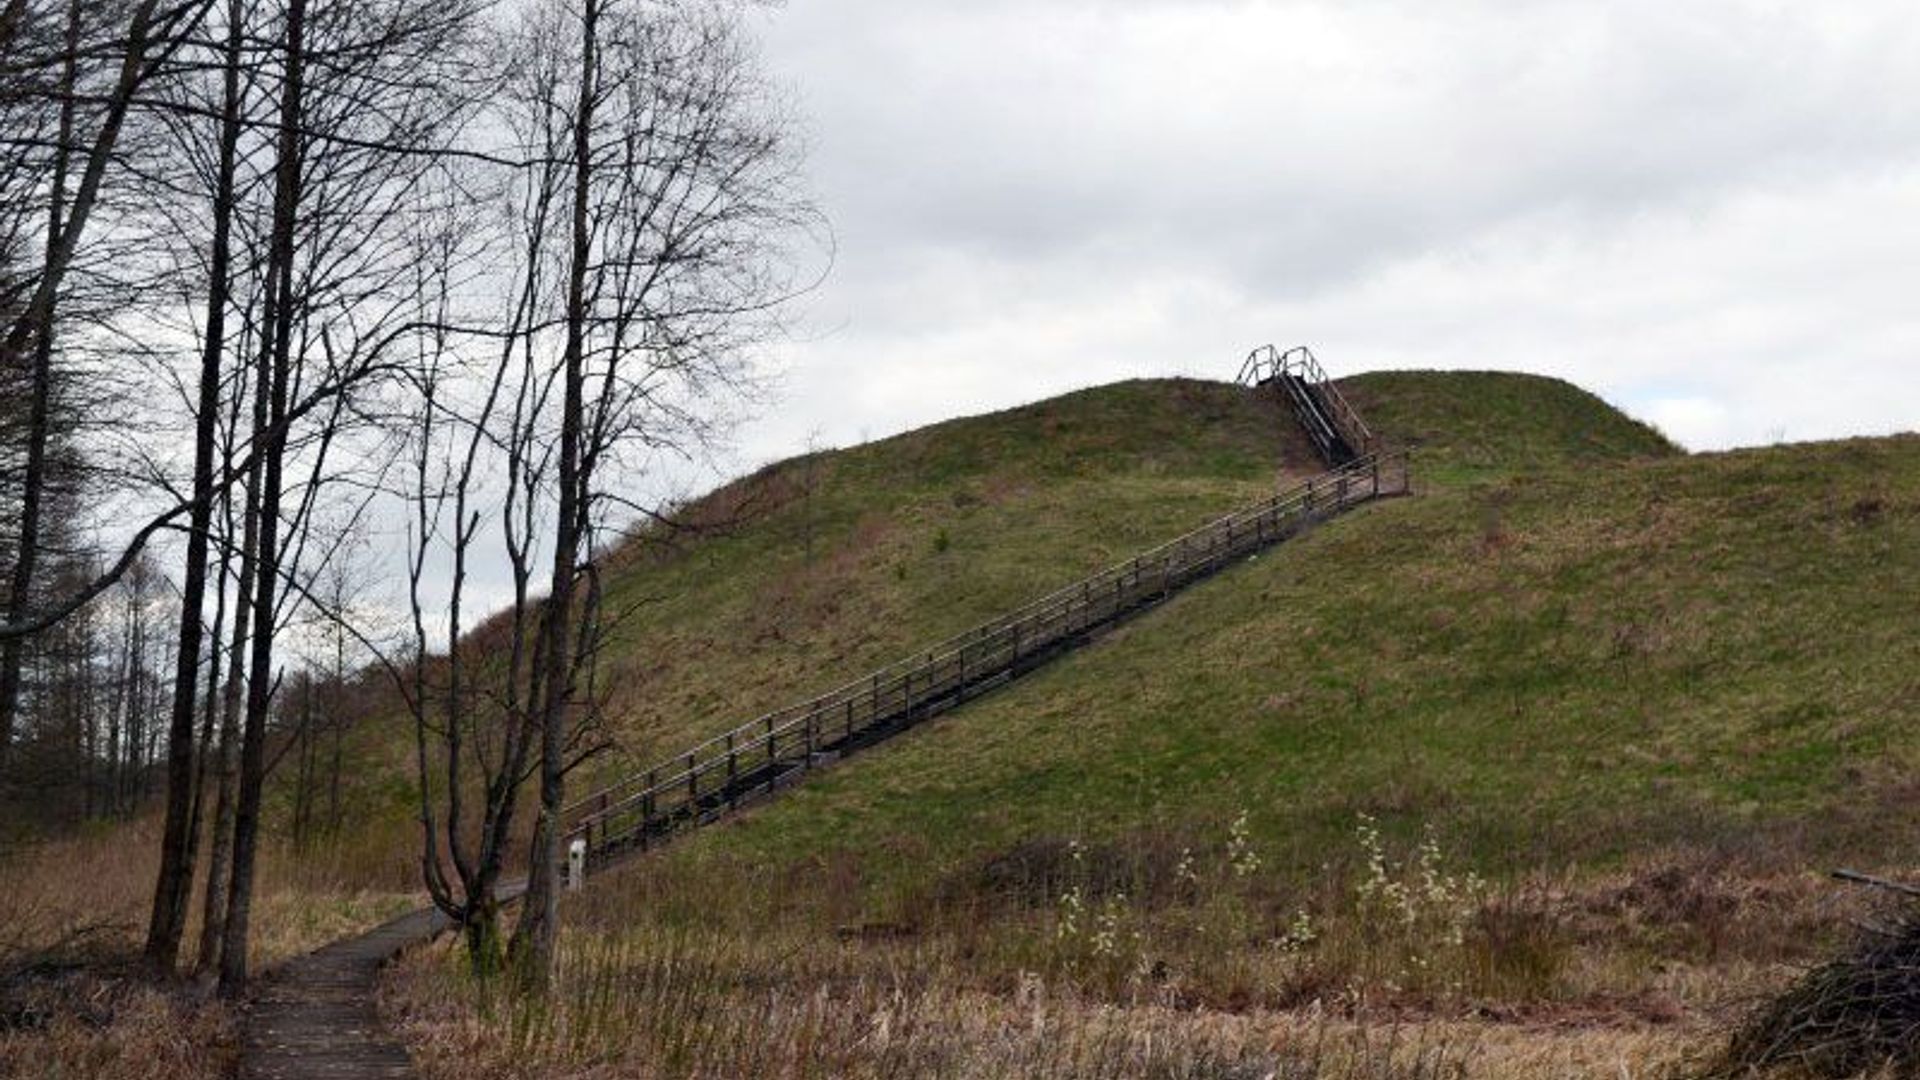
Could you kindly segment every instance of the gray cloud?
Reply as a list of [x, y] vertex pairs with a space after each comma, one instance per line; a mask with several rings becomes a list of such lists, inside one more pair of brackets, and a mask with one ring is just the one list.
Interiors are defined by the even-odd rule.
[[[1246, 348], [1269, 339], [1312, 342], [1339, 371], [1388, 366], [1474, 366], [1552, 371], [1604, 392], [1698, 447], [1909, 428], [1920, 411], [1920, 321], [1903, 295], [1920, 248], [1920, 21], [1903, 2], [1795, 6], [1773, 2], [1114, 3], [815, 0], [774, 10], [764, 24], [767, 59], [809, 116], [814, 185], [839, 237], [838, 266], [807, 317], [817, 332], [784, 351], [789, 406], [748, 430], [742, 453], [756, 459], [794, 451], [808, 430], [840, 443], [1114, 378], [1162, 372], [1229, 376]], [[1801, 366], [1815, 357], [1825, 374], [1810, 387]]]

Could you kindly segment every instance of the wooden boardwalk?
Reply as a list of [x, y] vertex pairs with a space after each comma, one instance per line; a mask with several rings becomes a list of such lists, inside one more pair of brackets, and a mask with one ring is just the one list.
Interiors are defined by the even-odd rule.
[[382, 1028], [375, 1005], [375, 985], [381, 967], [406, 948], [425, 943], [450, 924], [443, 913], [430, 908], [403, 915], [363, 935], [338, 942], [287, 962], [265, 977], [243, 1017], [239, 1076], [244, 1080], [331, 1080], [335, 1078], [406, 1078], [414, 1075], [406, 1050]]
[[[381, 1025], [376, 1006], [376, 986], [381, 968], [406, 949], [426, 944], [453, 924], [442, 912], [430, 907], [402, 915], [362, 935], [337, 942], [282, 964], [263, 977], [242, 1018], [238, 1076], [243, 1080], [335, 1080], [339, 1078], [410, 1078], [416, 1075], [404, 1047]], [[524, 882], [501, 886], [496, 893], [502, 903], [517, 899], [524, 891]]]

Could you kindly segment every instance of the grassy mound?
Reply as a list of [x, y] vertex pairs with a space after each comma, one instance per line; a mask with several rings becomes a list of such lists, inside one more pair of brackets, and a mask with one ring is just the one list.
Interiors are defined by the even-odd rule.
[[[1356, 377], [1346, 388], [1389, 440], [1416, 444], [1421, 497], [1367, 507], [1214, 578], [1055, 665], [817, 776], [768, 805], [618, 870], [568, 902], [562, 1042], [463, 1046], [448, 1065], [494, 1056], [530, 1073], [598, 1061], [689, 1076], [747, 1046], [835, 1047], [849, 1075], [888, 1075], [902, 1053], [925, 1075], [1284, 1075], [1351, 1031], [1375, 1041], [1355, 1062], [1301, 1065], [1298, 1076], [1657, 1075], [1710, 1045], [1700, 1008], [1819, 953], [1833, 918], [1804, 869], [1829, 855], [1884, 868], [1886, 835], [1912, 807], [1914, 623], [1905, 585], [1920, 574], [1920, 438], [1868, 440], [1693, 457], [1564, 382], [1506, 375], [1409, 373]], [[712, 533], [625, 550], [616, 578], [636, 614], [621, 630], [622, 748], [637, 759], [819, 690], [1268, 491], [1278, 474], [1316, 467], [1272, 400], [1216, 383], [1128, 383], [774, 467], [695, 506]], [[452, 956], [416, 957], [395, 997], [424, 1018], [416, 1046], [486, 1010]], [[649, 1034], [620, 1017], [711, 1016], [712, 1044], [690, 1046], [679, 1022]], [[1111, 1042], [1095, 1016], [1176, 1055], [1165, 1061]]]
[[1912, 720], [1912, 643], [1920, 634], [1905, 584], [1920, 578], [1920, 438], [1814, 445], [1524, 473], [1371, 508], [1185, 594], [1101, 644], [826, 776], [736, 826], [696, 841], [772, 861], [885, 852], [883, 877], [929, 878], [955, 872], [1041, 833], [1094, 839], [1194, 826], [1217, 830], [1244, 809], [1255, 833], [1300, 868], [1318, 866], [1366, 811], [1404, 836], [1425, 820], [1442, 820], [1477, 863], [1602, 862], [1660, 844], [1748, 844], [1789, 837], [1804, 849], [1873, 858], [1881, 853], [1875, 833], [1905, 797], [1904, 767], [1920, 755]]
[[[1323, 467], [1274, 396], [1226, 384], [1181, 379], [1120, 383], [993, 414], [955, 420], [863, 446], [783, 462], [711, 495], [689, 509], [690, 520], [708, 527], [687, 537], [642, 539], [620, 554], [609, 594], [613, 608], [635, 612], [616, 636], [613, 714], [622, 749], [599, 769], [604, 776], [837, 684], [1258, 498]], [[1533, 468], [1673, 453], [1671, 445], [1590, 395], [1555, 379], [1493, 374], [1395, 373], [1357, 377], [1344, 385], [1366, 409], [1394, 402], [1377, 425], [1392, 443], [1418, 445], [1424, 475], [1447, 479], [1500, 467]]]
[[[684, 508], [687, 530], [639, 536], [608, 556], [606, 607], [617, 615], [602, 679], [614, 749], [573, 775], [576, 794], [764, 712], [816, 694], [1322, 470], [1322, 466], [1277, 396], [1225, 383], [1172, 379], [1123, 382], [999, 412], [957, 419], [887, 439], [784, 461], [717, 490]], [[1509, 375], [1414, 373], [1358, 376], [1343, 385], [1365, 408], [1385, 410], [1378, 426], [1391, 443], [1418, 445], [1423, 482], [1489, 475], [1505, 456], [1523, 470], [1549, 470], [1602, 458], [1624, 461], [1673, 453], [1670, 446], [1593, 397], [1557, 380]], [[340, 884], [387, 890], [415, 878], [411, 738], [396, 709], [356, 722], [347, 747], [346, 826], [327, 857], [342, 868]], [[1513, 436], [1496, 445], [1484, 432], [1535, 430], [1546, 415], [1583, 430], [1612, 432], [1606, 439]], [[270, 790], [269, 812], [284, 813], [290, 801], [284, 776]]]

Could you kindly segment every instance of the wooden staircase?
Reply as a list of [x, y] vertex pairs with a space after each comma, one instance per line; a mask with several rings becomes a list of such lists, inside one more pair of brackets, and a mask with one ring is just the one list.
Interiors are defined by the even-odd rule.
[[1280, 353], [1269, 346], [1250, 355], [1239, 380], [1252, 387], [1275, 386], [1331, 468], [1312, 479], [808, 701], [759, 717], [571, 803], [563, 813], [567, 840], [584, 843], [589, 866], [643, 850], [781, 790], [819, 768], [981, 695], [1091, 640], [1098, 633], [1247, 557], [1358, 505], [1410, 491], [1406, 453], [1384, 451], [1304, 347]]

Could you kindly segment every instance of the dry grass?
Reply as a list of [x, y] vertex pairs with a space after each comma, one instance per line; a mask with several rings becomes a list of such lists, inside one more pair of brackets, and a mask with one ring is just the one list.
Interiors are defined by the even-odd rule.
[[[21, 852], [1, 868], [8, 885], [0, 894], [0, 972], [16, 963], [129, 954], [137, 949], [144, 933], [158, 862], [159, 818], [149, 815], [130, 822], [89, 828], [76, 835], [43, 841]], [[383, 845], [356, 842], [298, 853], [278, 844], [267, 845], [257, 882], [250, 961], [257, 970], [377, 923], [420, 904], [418, 893], [378, 855]], [[200, 908], [197, 890], [185, 940], [197, 940]]]
[[1437, 840], [1396, 843], [1361, 825], [1321, 878], [1301, 885], [1263, 866], [1259, 847], [1230, 824], [1212, 843], [1153, 836], [1134, 846], [1036, 840], [947, 880], [936, 892], [867, 907], [859, 867], [840, 860], [774, 881], [758, 868], [715, 855], [689, 864], [656, 860], [611, 873], [570, 901], [560, 981], [551, 997], [534, 1003], [492, 995], [466, 977], [459, 952], [448, 945], [407, 960], [386, 985], [388, 1012], [433, 1076], [653, 1077], [810, 1076], [1266, 1077], [1673, 1076], [1702, 1068], [1740, 1004], [1779, 988], [1853, 909], [1815, 879], [1708, 850], [1668, 850], [1622, 870], [1488, 884], [1458, 870]]
[[94, 971], [40, 972], [22, 985], [17, 974], [0, 1013], [0, 1077], [45, 1080], [82, 1077], [97, 1080], [196, 1080], [230, 1075], [234, 1043], [231, 1011], [215, 1001], [196, 1001], [111, 972]]
[[[135, 959], [143, 937], [158, 859], [158, 818], [149, 816], [33, 845], [0, 866], [0, 1060], [0, 1077], [192, 1078], [226, 1076], [233, 1054], [231, 1013], [198, 988], [156, 986], [140, 972]], [[257, 971], [338, 938], [365, 930], [422, 901], [397, 887], [383, 860], [349, 844], [299, 855], [274, 845], [264, 855], [256, 897], [250, 960]], [[189, 957], [199, 929], [197, 895], [184, 950]]]
[[1148, 999], [1114, 1004], [1030, 974], [1008, 993], [989, 993], [948, 982], [957, 958], [924, 945], [892, 950], [843, 943], [777, 951], [732, 936], [632, 936], [569, 947], [566, 974], [552, 998], [539, 1004], [485, 999], [462, 977], [459, 958], [442, 951], [412, 958], [392, 981], [390, 1007], [429, 1077], [1114, 1077], [1420, 1080], [1470, 1076], [1652, 1076], [1682, 1058], [1688, 1039], [1680, 1031], [1529, 1027], [1464, 1020], [1354, 1020], [1324, 1009], [1234, 1012], [1179, 1007]]
[[1347, 1016], [1325, 1007], [1232, 1012], [1143, 998], [1114, 1003], [1030, 974], [1004, 994], [975, 989], [954, 978], [967, 961], [937, 946], [882, 947], [844, 942], [774, 948], [724, 935], [633, 935], [570, 944], [565, 975], [551, 1000], [537, 1004], [486, 999], [464, 978], [459, 957], [440, 950], [411, 958], [389, 983], [390, 1009], [429, 1077], [1163, 1077], [1417, 1080], [1475, 1076], [1658, 1076], [1684, 1061], [1701, 1032], [1685, 1026], [1499, 1023], [1468, 1017]]

